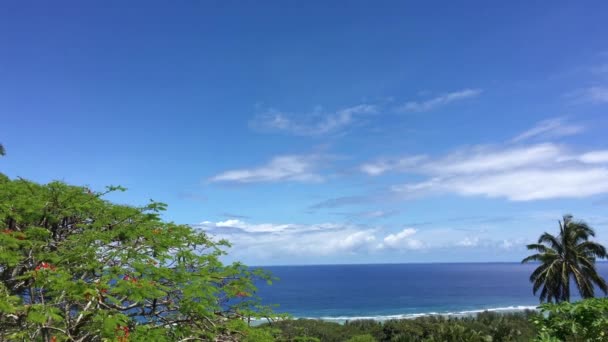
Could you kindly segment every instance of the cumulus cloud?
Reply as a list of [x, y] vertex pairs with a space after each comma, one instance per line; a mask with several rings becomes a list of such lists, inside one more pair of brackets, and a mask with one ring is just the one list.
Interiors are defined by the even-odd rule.
[[263, 165], [251, 168], [230, 170], [226, 171], [209, 178], [210, 182], [249, 183], [274, 182], [284, 181], [303, 182], [320, 182], [324, 180], [323, 176], [317, 172], [320, 162], [327, 159], [319, 155], [284, 155], [272, 158], [269, 162]]
[[457, 246], [468, 247], [474, 247], [478, 245], [479, 243], [479, 238], [477, 237], [465, 237], [465, 238], [461, 240], [456, 243]]
[[424, 101], [413, 101], [407, 102], [399, 108], [400, 111], [407, 112], [423, 112], [430, 111], [443, 106], [454, 102], [477, 97], [482, 93], [482, 89], [464, 89], [459, 91], [449, 93]]
[[420, 249], [424, 247], [424, 244], [420, 240], [413, 238], [417, 231], [413, 228], [406, 228], [401, 231], [397, 233], [388, 235], [383, 239], [383, 243], [381, 247], [397, 249]]
[[251, 127], [260, 131], [279, 132], [300, 136], [317, 136], [335, 133], [340, 131], [358, 122], [361, 117], [367, 115], [377, 113], [377, 107], [369, 104], [361, 104], [331, 112], [327, 112], [319, 108], [308, 114], [299, 116], [274, 109], [270, 109], [256, 116], [250, 123]]
[[520, 247], [524, 247], [527, 243], [531, 243], [534, 241], [528, 241], [522, 238], [512, 239], [483, 239], [477, 236], [469, 236], [458, 241], [454, 244], [456, 247], [471, 248], [497, 248], [505, 250], [509, 250]]
[[509, 249], [519, 248], [537, 237], [525, 238], [520, 235], [516, 239], [503, 235], [496, 236], [485, 229], [460, 229], [456, 227], [446, 228], [428, 228], [420, 231], [409, 226], [396, 231], [386, 227], [371, 227], [367, 225], [334, 222], [307, 224], [293, 223], [254, 223], [237, 219], [218, 221], [205, 221], [193, 227], [203, 230], [214, 239], [226, 239], [233, 244], [229, 254], [237, 260], [260, 263], [283, 263], [287, 260], [322, 260], [327, 257], [332, 259], [344, 257], [355, 257], [363, 260], [368, 257], [387, 256], [397, 254], [421, 253], [428, 250], [458, 247], [462, 248]]

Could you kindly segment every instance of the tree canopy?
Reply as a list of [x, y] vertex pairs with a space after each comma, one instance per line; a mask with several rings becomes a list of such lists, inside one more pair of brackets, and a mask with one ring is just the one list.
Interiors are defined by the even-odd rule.
[[261, 305], [256, 295], [255, 279], [271, 281], [270, 275], [238, 263], [226, 265], [219, 260], [229, 245], [226, 241], [215, 242], [202, 232], [187, 226], [164, 221], [161, 216], [167, 205], [154, 201], [142, 206], [118, 205], [103, 198], [106, 193], [125, 190], [120, 187], [110, 187], [100, 193], [84, 187], [68, 185], [62, 182], [41, 184], [21, 179], [12, 180], [0, 173], [0, 297], [0, 340], [31, 341], [107, 341], [264, 340], [264, 330], [249, 328], [245, 321], [250, 317], [271, 316], [269, 308]]

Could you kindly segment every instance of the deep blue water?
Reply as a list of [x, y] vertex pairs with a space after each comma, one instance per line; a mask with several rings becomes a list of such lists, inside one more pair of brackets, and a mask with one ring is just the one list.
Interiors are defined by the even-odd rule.
[[[340, 320], [364, 317], [382, 319], [388, 316], [411, 317], [418, 314], [441, 313], [459, 313], [490, 309], [511, 310], [533, 307], [538, 304], [538, 298], [533, 296], [528, 276], [537, 265], [522, 265], [518, 263], [454, 263], [452, 264], [397, 264], [298, 266], [268, 266], [262, 267], [281, 279], [270, 286], [260, 285], [258, 294], [262, 297], [265, 303], [272, 303], [281, 305], [274, 311], [288, 313], [296, 317], [309, 317]], [[597, 268], [604, 277], [608, 277], [608, 263], [600, 263]]]

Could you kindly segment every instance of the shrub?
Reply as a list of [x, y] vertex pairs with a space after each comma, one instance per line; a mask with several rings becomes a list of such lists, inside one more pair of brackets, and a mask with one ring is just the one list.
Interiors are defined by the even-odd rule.
[[575, 303], [563, 302], [556, 304], [545, 304], [541, 305], [541, 309], [544, 315], [538, 317], [533, 320], [534, 324], [538, 327], [539, 331], [538, 341], [551, 341], [555, 340], [564, 341], [604, 341], [608, 340], [608, 299], [604, 298], [596, 298], [592, 299], [586, 299]]

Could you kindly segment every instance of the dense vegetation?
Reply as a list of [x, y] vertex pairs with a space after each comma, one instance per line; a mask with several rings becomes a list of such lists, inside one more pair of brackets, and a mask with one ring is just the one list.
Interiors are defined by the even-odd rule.
[[276, 332], [276, 341], [325, 342], [414, 342], [418, 341], [431, 342], [449, 341], [476, 342], [514, 342], [518, 341], [559, 342], [608, 341], [608, 298], [588, 299], [575, 303], [562, 302], [558, 304], [547, 303], [540, 306], [540, 312], [530, 311], [515, 313], [501, 313], [485, 312], [476, 316], [464, 317], [445, 317], [437, 316], [412, 319], [391, 320], [384, 322], [369, 320], [358, 320], [341, 324], [315, 320], [287, 320], [274, 323], [273, 327], [278, 328], [280, 332]]
[[539, 336], [538, 341], [548, 342], [567, 341], [608, 341], [608, 299], [604, 298], [599, 299], [587, 299], [576, 303], [562, 302], [558, 304], [544, 304], [540, 306], [544, 314], [533, 320], [534, 324], [539, 328]]
[[534, 339], [538, 331], [531, 320], [540, 318], [536, 312], [528, 312], [508, 314], [485, 312], [476, 316], [458, 318], [437, 316], [412, 319], [391, 320], [383, 322], [368, 320], [347, 321], [344, 325], [316, 320], [294, 320], [277, 322], [273, 325], [282, 331], [276, 341], [304, 341], [311, 342], [315, 341], [330, 342], [371, 342], [376, 341], [407, 342], [424, 341], [428, 342], [441, 341], [469, 341], [473, 342], [500, 341], [529, 341]]
[[228, 243], [212, 241], [203, 233], [186, 226], [162, 221], [160, 214], [165, 208], [164, 204], [155, 202], [139, 207], [114, 204], [102, 198], [107, 192], [124, 190], [119, 187], [111, 187], [101, 193], [82, 187], [56, 182], [43, 185], [21, 179], [12, 180], [0, 173], [0, 297], [0, 341], [127, 341], [231, 340], [264, 341], [265, 330], [248, 328], [244, 318], [269, 315], [269, 308], [261, 307], [255, 297], [254, 278], [270, 279], [267, 274], [250, 269], [240, 264], [223, 265], [219, 259]]

